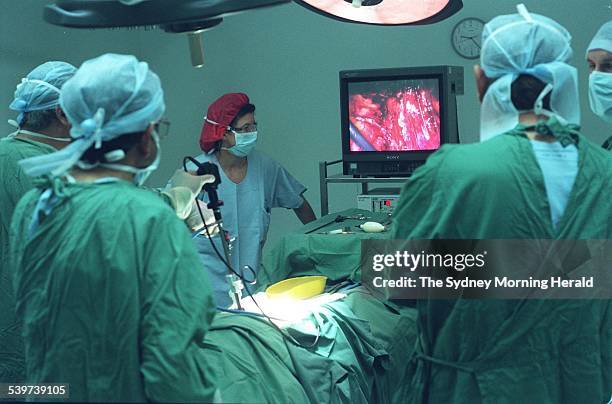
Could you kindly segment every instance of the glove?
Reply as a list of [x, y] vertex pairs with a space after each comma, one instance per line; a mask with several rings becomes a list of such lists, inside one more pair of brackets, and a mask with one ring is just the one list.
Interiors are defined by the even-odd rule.
[[206, 235], [207, 234], [199, 211], [196, 205], [197, 203], [199, 205], [205, 220], [208, 227], [208, 231], [211, 236], [217, 235], [219, 231], [213, 211], [206, 206], [206, 203], [196, 199], [193, 203], [191, 211], [188, 217], [185, 221], [193, 233], [200, 230], [200, 234]]
[[178, 216], [182, 220], [186, 220], [192, 214], [194, 209], [197, 211], [194, 206], [194, 200], [201, 191], [204, 184], [214, 182], [214, 176], [210, 175], [197, 176], [191, 173], [180, 170], [176, 170], [174, 174], [164, 189], [161, 193], [168, 197]]
[[166, 190], [160, 192], [169, 199], [172, 206], [174, 208], [179, 219], [184, 220], [188, 217], [191, 212], [193, 203], [195, 196], [191, 190], [185, 187], [177, 187]]
[[174, 174], [169, 181], [164, 190], [166, 190], [177, 187], [185, 187], [191, 190], [194, 195], [198, 195], [201, 191], [204, 184], [214, 182], [214, 176], [210, 175], [206, 175], [198, 176], [191, 172], [187, 172], [180, 170], [176, 170]]

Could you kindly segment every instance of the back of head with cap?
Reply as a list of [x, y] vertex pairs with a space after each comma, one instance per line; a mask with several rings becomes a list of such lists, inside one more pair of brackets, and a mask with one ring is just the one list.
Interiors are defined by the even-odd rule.
[[215, 144], [222, 139], [229, 126], [241, 109], [250, 103], [247, 95], [243, 93], [229, 93], [220, 97], [209, 106], [202, 129], [200, 139], [200, 146], [203, 151], [207, 153], [214, 149]]
[[72, 65], [68, 63], [59, 61], [50, 61], [40, 65], [30, 72], [17, 86], [14, 94], [14, 98], [9, 107], [9, 108], [20, 113], [17, 119], [17, 126], [23, 126], [26, 122], [27, 114], [37, 111], [43, 111], [53, 109], [59, 104], [60, 91], [63, 86], [75, 73], [77, 69]]
[[90, 147], [100, 150], [103, 142], [107, 142], [126, 134], [145, 131], [150, 124], [159, 120], [163, 114], [165, 107], [161, 85], [158, 76], [149, 69], [147, 63], [138, 61], [134, 56], [128, 55], [106, 54], [85, 62], [76, 73], [63, 87], [60, 98], [61, 107], [72, 125], [71, 135], [74, 140], [69, 146], [59, 152], [24, 160], [20, 163], [28, 175], [37, 176], [45, 174], [61, 175], [77, 163], [81, 157]]
[[[529, 13], [522, 4], [517, 6], [518, 13], [496, 17], [485, 25], [482, 39], [481, 66], [487, 77], [494, 80], [485, 93], [481, 114], [481, 141], [517, 127], [520, 112], [512, 102], [512, 84], [519, 76], [530, 75], [547, 84], [534, 102], [533, 111], [538, 115], [553, 115], [562, 121], [579, 124], [580, 116], [578, 103], [577, 70], [567, 63], [572, 55], [571, 36], [565, 28], [550, 18], [536, 14]], [[550, 112], [543, 108], [542, 99], [551, 91]]]

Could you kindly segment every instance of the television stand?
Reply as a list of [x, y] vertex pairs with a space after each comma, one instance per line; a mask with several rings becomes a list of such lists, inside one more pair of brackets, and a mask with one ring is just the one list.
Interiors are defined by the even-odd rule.
[[370, 192], [369, 187], [369, 183], [396, 184], [403, 184], [409, 177], [363, 177], [359, 176], [338, 174], [330, 175], [328, 173], [328, 167], [335, 165], [339, 165], [341, 169], [342, 159], [329, 162], [325, 161], [319, 161], [320, 198], [321, 204], [321, 216], [325, 216], [329, 213], [328, 188], [328, 184], [337, 183], [360, 183], [362, 194], [367, 194]]

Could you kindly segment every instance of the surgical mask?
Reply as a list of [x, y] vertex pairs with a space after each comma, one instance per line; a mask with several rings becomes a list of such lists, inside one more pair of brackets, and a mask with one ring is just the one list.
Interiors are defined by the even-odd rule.
[[[135, 174], [133, 181], [135, 185], [139, 187], [143, 185], [146, 180], [154, 171], [158, 169], [161, 157], [159, 136], [155, 130], [152, 131], [152, 136], [156, 145], [156, 156], [153, 162], [148, 166], [144, 168], [138, 168], [131, 166], [121, 164], [105, 163], [99, 164], [99, 166]], [[105, 157], [109, 160], [109, 158], [116, 161], [121, 159], [126, 156], [120, 149], [114, 156], [112, 152], [107, 153]]]
[[595, 71], [590, 74], [589, 81], [589, 100], [592, 111], [601, 118], [606, 121], [612, 123], [612, 73], [607, 73]]
[[242, 133], [232, 131], [235, 135], [236, 144], [229, 148], [221, 148], [228, 151], [234, 155], [238, 157], [244, 157], [248, 155], [254, 148], [256, 144], [258, 132], [257, 131]]

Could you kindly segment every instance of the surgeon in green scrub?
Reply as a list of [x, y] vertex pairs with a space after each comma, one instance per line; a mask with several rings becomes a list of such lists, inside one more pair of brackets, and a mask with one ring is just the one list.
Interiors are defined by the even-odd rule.
[[67, 62], [49, 61], [37, 67], [21, 80], [14, 94], [14, 98], [9, 107], [18, 113], [17, 121], [9, 121], [19, 128], [10, 135], [0, 140], [0, 217], [0, 314], [0, 382], [19, 382], [24, 380], [23, 346], [20, 335], [21, 329], [14, 316], [14, 296], [9, 277], [8, 264], [9, 230], [12, 214], [17, 203], [22, 196], [33, 187], [32, 179], [23, 172], [17, 163], [20, 159], [51, 153], [62, 148], [70, 142], [69, 123], [58, 105], [60, 90], [64, 83], [75, 74], [76, 68]]
[[214, 387], [200, 346], [214, 315], [211, 287], [191, 241], [190, 234], [173, 209], [154, 193], [139, 188], [148, 175], [157, 168], [161, 156], [156, 126], [166, 108], [159, 79], [146, 64], [131, 56], [107, 54], [85, 62], [61, 90], [60, 104], [71, 125], [72, 143], [60, 151], [19, 161], [26, 174], [35, 177], [44, 176], [48, 179], [24, 196], [16, 207], [11, 227], [10, 263], [15, 289], [17, 317], [24, 323], [26, 383], [68, 383], [71, 401], [118, 401], [207, 402], [212, 400]]
[[[572, 54], [569, 33], [555, 21], [528, 11], [520, 4], [517, 14], [496, 17], [484, 27], [482, 42], [481, 65], [474, 68], [481, 102], [481, 143], [444, 146], [406, 183], [393, 219], [392, 238], [399, 239], [610, 239], [612, 235], [611, 204], [612, 155], [579, 133], [579, 112], [576, 71], [568, 62]], [[422, 403], [551, 403], [608, 402], [612, 392], [611, 358], [612, 354], [612, 329], [610, 300], [421, 300], [417, 301], [419, 342], [413, 360], [412, 396], [405, 402]]]

